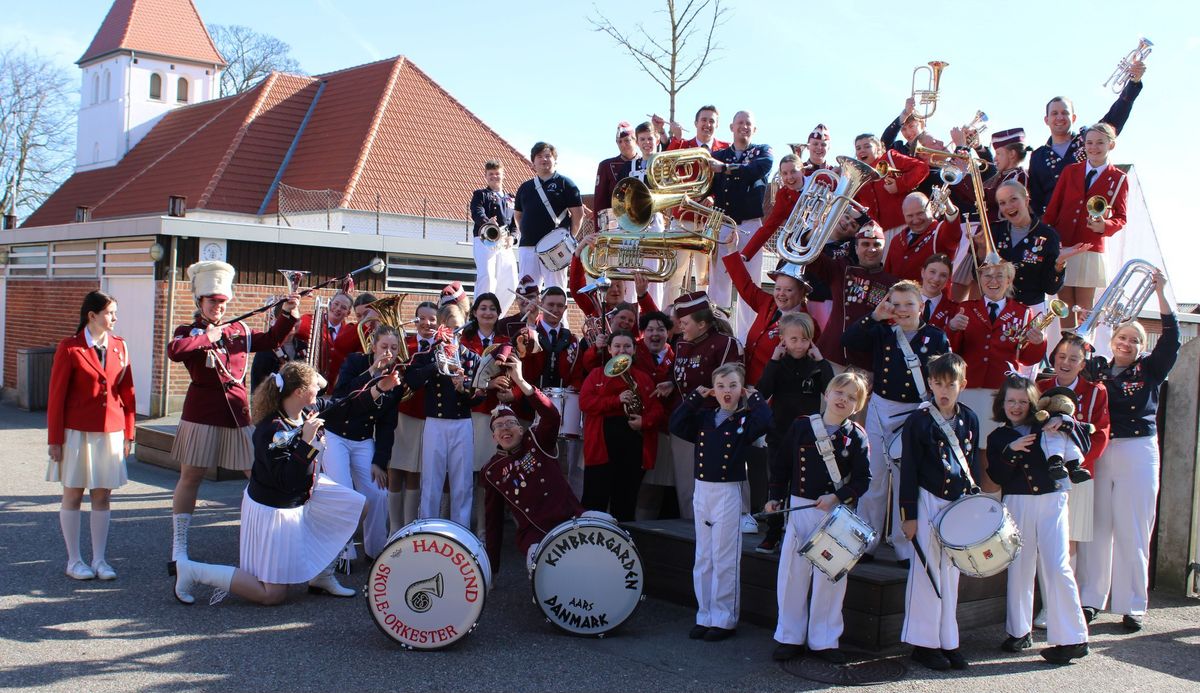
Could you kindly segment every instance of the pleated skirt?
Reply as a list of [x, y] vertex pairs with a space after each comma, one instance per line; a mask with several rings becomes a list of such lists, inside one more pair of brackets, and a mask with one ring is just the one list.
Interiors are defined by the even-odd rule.
[[119, 488], [127, 482], [127, 471], [123, 448], [124, 434], [122, 430], [109, 433], [80, 431], [67, 428], [65, 432], [62, 463], [49, 460], [46, 476], [47, 481], [62, 483], [65, 488], [106, 489]]

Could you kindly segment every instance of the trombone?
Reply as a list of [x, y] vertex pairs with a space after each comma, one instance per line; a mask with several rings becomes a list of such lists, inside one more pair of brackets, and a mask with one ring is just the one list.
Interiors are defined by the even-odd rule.
[[[938, 100], [938, 93], [941, 73], [950, 64], [944, 61], [934, 60], [925, 65], [916, 67], [913, 71], [912, 86], [912, 97], [915, 109], [920, 109], [920, 112], [914, 111], [922, 120], [927, 120], [935, 113]], [[918, 90], [918, 76], [923, 69], [928, 72], [926, 87]]]
[[1135, 62], [1144, 62], [1152, 50], [1153, 44], [1148, 38], [1140, 37], [1136, 48], [1132, 50], [1120, 60], [1114, 71], [1102, 86], [1111, 86], [1114, 93], [1120, 94], [1132, 77], [1132, 69]]

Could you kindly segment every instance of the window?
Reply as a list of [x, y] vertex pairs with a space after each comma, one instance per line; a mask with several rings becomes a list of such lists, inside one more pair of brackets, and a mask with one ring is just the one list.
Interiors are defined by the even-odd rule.
[[106, 69], [104, 75], [104, 79], [103, 100], [108, 102], [111, 98], [111, 71]]
[[94, 105], [99, 101], [100, 89], [100, 78], [99, 74], [94, 74], [92, 82], [92, 91], [90, 103]]
[[188, 102], [189, 96], [189, 85], [187, 79], [183, 77], [179, 77], [177, 84], [177, 102], [184, 103]]
[[162, 86], [162, 78], [159, 74], [155, 73], [150, 76], [149, 98], [155, 100], [161, 100], [163, 91]]
[[472, 260], [456, 258], [432, 258], [425, 256], [398, 254], [387, 254], [386, 287], [387, 292], [408, 291], [438, 293], [442, 287], [454, 280], [460, 280], [469, 293], [474, 284], [475, 268]]

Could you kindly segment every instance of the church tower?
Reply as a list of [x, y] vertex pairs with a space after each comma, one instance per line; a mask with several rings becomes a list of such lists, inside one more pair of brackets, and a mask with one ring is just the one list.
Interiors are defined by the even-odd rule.
[[215, 98], [219, 95], [220, 73], [226, 63], [215, 46], [191, 0], [115, 0], [89, 47], [76, 63], [83, 72], [78, 126], [76, 171], [81, 172], [115, 165], [170, 110]]

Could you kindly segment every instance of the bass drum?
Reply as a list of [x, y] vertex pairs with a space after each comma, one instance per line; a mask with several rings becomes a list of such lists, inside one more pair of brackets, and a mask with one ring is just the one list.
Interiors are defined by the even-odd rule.
[[531, 581], [535, 603], [551, 623], [570, 634], [602, 637], [625, 622], [633, 613], [643, 598], [644, 576], [640, 555], [630, 536], [612, 520], [599, 517], [578, 517], [558, 525], [538, 544], [532, 563]]
[[476, 627], [483, 609], [486, 596], [492, 585], [492, 570], [483, 545], [467, 528], [451, 521], [439, 519], [421, 519], [397, 530], [371, 567], [366, 588], [368, 609], [377, 626], [389, 637], [407, 649], [432, 650], [447, 647], [461, 640]]

